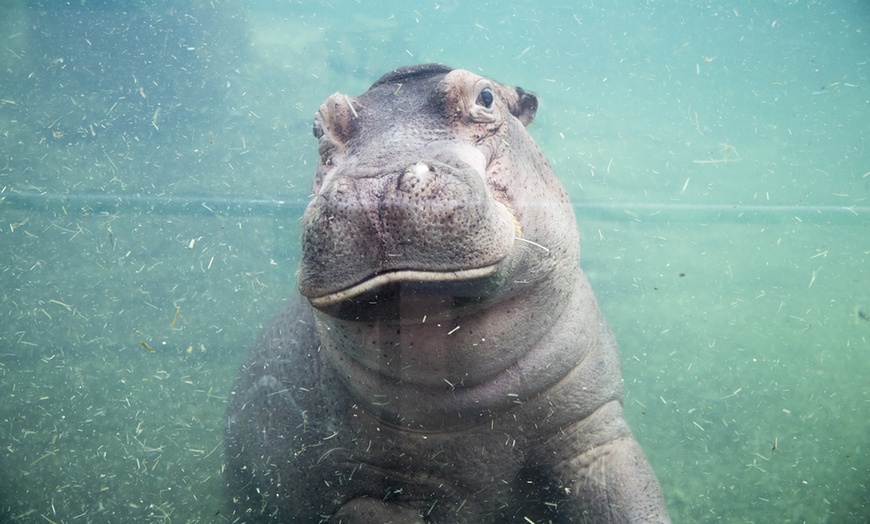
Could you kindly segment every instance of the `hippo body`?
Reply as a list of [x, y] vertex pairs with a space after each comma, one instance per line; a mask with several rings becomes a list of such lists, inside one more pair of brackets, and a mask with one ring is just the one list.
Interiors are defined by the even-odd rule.
[[525, 130], [538, 109], [535, 95], [463, 71], [432, 64], [398, 69], [383, 76], [361, 97], [334, 94], [320, 107], [313, 126], [321, 154], [311, 200], [302, 219], [302, 253], [298, 277], [300, 295], [288, 301], [258, 339], [242, 369], [228, 406], [226, 451], [234, 521], [263, 522], [340, 523], [669, 522], [660, 487], [649, 464], [624, 420], [618, 348], [579, 264], [579, 236], [571, 203], [539, 148]]

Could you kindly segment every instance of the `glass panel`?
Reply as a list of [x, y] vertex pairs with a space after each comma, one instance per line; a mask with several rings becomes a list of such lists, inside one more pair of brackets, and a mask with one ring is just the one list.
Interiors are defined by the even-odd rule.
[[[360, 95], [383, 74], [401, 65], [440, 62], [537, 93], [539, 108], [527, 130], [545, 153], [571, 200], [580, 232], [580, 263], [621, 349], [625, 417], [655, 471], [674, 522], [725, 520], [866, 522], [870, 509], [866, 477], [870, 359], [869, 241], [870, 154], [867, 150], [868, 9], [862, 2], [713, 6], [685, 1], [616, 8], [594, 2], [431, 3], [331, 4], [190, 1], [166, 5], [6, 1], [0, 4], [0, 66], [0, 393], [0, 520], [20, 522], [231, 521], [224, 439], [228, 399], [252, 344], [282, 304], [296, 296], [304, 213], [320, 157], [312, 126], [315, 111], [332, 92]], [[564, 494], [532, 489], [516, 493], [520, 508], [537, 501], [547, 510], [515, 516], [559, 518], [570, 504]], [[524, 470], [518, 478], [534, 487], [538, 473]], [[314, 424], [318, 413], [307, 412], [298, 423]], [[320, 458], [341, 451], [325, 442]], [[275, 450], [276, 461], [290, 460], [286, 450]], [[278, 387], [268, 402], [286, 399]]]

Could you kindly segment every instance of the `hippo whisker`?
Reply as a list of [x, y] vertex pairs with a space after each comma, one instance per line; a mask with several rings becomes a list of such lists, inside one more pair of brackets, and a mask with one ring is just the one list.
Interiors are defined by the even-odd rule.
[[347, 95], [343, 95], [345, 100], [349, 107], [354, 117], [354, 118], [358, 118], [359, 116], [353, 105], [351, 101]]
[[349, 449], [341, 447], [338, 447], [330, 449], [329, 450], [322, 454], [320, 458], [317, 460], [317, 464], [318, 464], [325, 458], [332, 453], [336, 451], [350, 451]]
[[515, 240], [517, 240], [528, 243], [529, 244], [539, 248], [546, 252], [548, 255], [550, 252], [550, 250], [544, 246], [533, 241], [524, 238], [518, 237], [514, 237]]

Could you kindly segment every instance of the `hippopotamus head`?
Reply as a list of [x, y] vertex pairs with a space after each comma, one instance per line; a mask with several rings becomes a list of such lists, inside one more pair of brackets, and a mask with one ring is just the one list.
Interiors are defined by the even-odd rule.
[[538, 105], [535, 94], [500, 84], [467, 71], [430, 64], [401, 68], [382, 76], [364, 95], [353, 97], [336, 92], [318, 110], [312, 130], [319, 143], [319, 161], [312, 198], [303, 216], [302, 256], [298, 277], [299, 289], [318, 310], [338, 318], [413, 323], [463, 316], [488, 307], [541, 282], [563, 280], [577, 269], [578, 239], [573, 210], [561, 184], [556, 179], [546, 159], [525, 128], [533, 121]]

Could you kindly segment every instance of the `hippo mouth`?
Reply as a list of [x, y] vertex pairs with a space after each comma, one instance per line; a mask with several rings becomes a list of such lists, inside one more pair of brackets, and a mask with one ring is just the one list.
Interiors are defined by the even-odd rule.
[[325, 308], [352, 299], [361, 295], [369, 294], [390, 284], [401, 283], [416, 284], [423, 288], [428, 284], [442, 285], [453, 283], [475, 281], [492, 275], [498, 269], [498, 263], [486, 267], [446, 272], [441, 272], [410, 270], [400, 270], [379, 274], [348, 288], [319, 297], [313, 297], [308, 300], [315, 308]]
[[522, 236], [518, 221], [509, 206], [495, 199], [486, 184], [484, 161], [475, 166], [457, 159], [453, 165], [432, 159], [413, 164], [404, 169], [387, 170], [389, 174], [360, 177], [356, 169], [351, 175], [333, 175], [306, 208], [302, 222], [302, 253], [298, 278], [299, 290], [317, 310], [337, 318], [405, 321], [409, 318], [462, 315], [476, 304], [491, 303], [511, 270], [516, 237]]
[[347, 320], [371, 322], [380, 321], [403, 324], [442, 320], [464, 316], [488, 307], [505, 280], [502, 261], [483, 267], [449, 271], [397, 270], [380, 273], [347, 288], [321, 296], [308, 298], [312, 306], [330, 316]]

